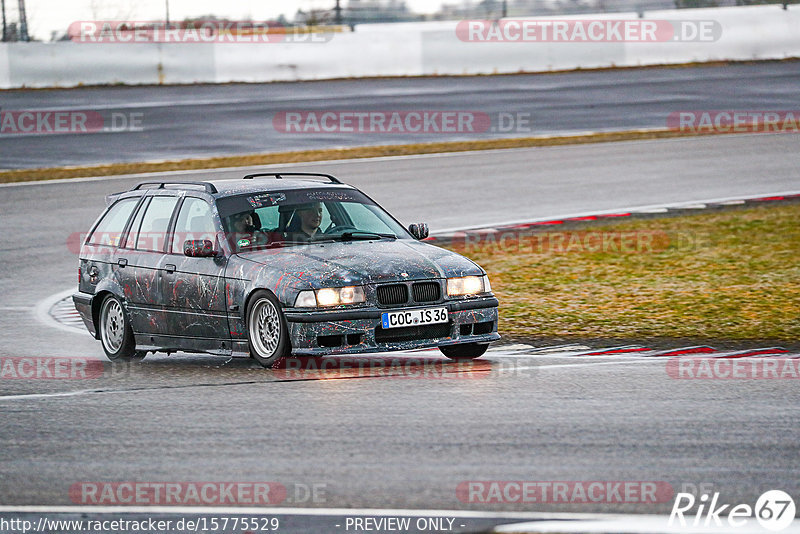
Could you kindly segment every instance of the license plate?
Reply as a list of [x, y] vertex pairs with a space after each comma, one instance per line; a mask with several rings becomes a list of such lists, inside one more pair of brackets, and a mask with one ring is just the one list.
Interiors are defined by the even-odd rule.
[[405, 310], [386, 312], [382, 313], [382, 327], [386, 329], [413, 326], [415, 326], [448, 322], [448, 313], [447, 308], [433, 308], [410, 310]]

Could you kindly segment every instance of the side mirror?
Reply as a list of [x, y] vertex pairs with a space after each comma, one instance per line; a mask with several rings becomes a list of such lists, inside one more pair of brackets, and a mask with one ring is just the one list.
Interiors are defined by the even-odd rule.
[[418, 240], [423, 240], [429, 236], [429, 229], [427, 223], [418, 223], [409, 225], [408, 229], [411, 234]]
[[217, 256], [217, 251], [214, 250], [213, 243], [209, 240], [188, 240], [184, 242], [184, 255], [191, 257], [213, 257]]

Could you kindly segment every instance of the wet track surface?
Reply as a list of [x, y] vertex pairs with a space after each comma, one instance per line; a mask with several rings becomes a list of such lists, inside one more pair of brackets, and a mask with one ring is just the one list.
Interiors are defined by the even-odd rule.
[[[87, 481], [274, 481], [286, 486], [324, 484], [326, 499], [315, 506], [505, 509], [532, 510], [531, 505], [463, 503], [455, 492], [461, 482], [475, 480], [664, 480], [676, 488], [686, 483], [711, 483], [732, 499], [749, 500], [771, 486], [797, 493], [797, 432], [792, 422], [797, 396], [794, 380], [728, 381], [669, 379], [665, 359], [631, 355], [575, 356], [568, 352], [537, 355], [499, 349], [470, 364], [452, 364], [433, 352], [394, 355], [391, 364], [345, 362], [343, 368], [318, 371], [318, 367], [264, 371], [247, 361], [205, 357], [151, 358], [140, 364], [107, 366], [104, 378], [49, 382], [45, 387], [22, 380], [3, 389], [4, 504], [73, 504], [67, 490], [72, 484]], [[666, 512], [671, 502], [656, 504], [539, 504], [539, 511]], [[15, 397], [49, 390], [49, 396]]]
[[[800, 84], [800, 62], [743, 64], [723, 67], [663, 68], [488, 77], [387, 79], [212, 86], [95, 88], [74, 90], [0, 91], [0, 106], [4, 111], [25, 110], [99, 111], [110, 128], [112, 113], [124, 114], [115, 124], [120, 130], [83, 134], [0, 135], [0, 168], [25, 168], [152, 160], [356, 146], [464, 140], [646, 128], [665, 128], [670, 113], [688, 110], [796, 110]], [[272, 125], [276, 113], [292, 111], [331, 111], [469, 111], [488, 115], [492, 127], [482, 132], [419, 133], [415, 132], [383, 134], [312, 131], [304, 133], [282, 133]], [[122, 128], [131, 118], [142, 123], [138, 132]], [[528, 122], [511, 121], [507, 118], [519, 114]]]
[[[564, 503], [470, 503], [456, 490], [462, 482], [481, 480], [575, 480], [664, 481], [677, 491], [685, 484], [708, 484], [738, 502], [752, 501], [765, 489], [778, 488], [798, 493], [797, 438], [793, 415], [798, 400], [794, 380], [726, 381], [673, 379], [667, 374], [668, 359], [632, 354], [581, 356], [569, 349], [545, 354], [501, 348], [468, 365], [446, 362], [437, 352], [395, 354], [389, 364], [371, 356], [362, 365], [350, 360], [322, 372], [317, 365], [263, 371], [247, 361], [205, 357], [148, 358], [142, 364], [106, 366], [103, 378], [39, 382], [21, 380], [7, 386], [0, 400], [4, 416], [3, 504], [84, 504], [68, 490], [74, 483], [103, 481], [274, 481], [288, 488], [289, 500], [277, 503], [286, 506], [396, 507], [489, 510], [666, 513], [672, 501], [642, 504]], [[325, 488], [318, 502], [293, 502], [294, 487]], [[48, 394], [26, 397], [32, 391]]]
[[[248, 360], [186, 355], [148, 357], [140, 365], [105, 365], [100, 377], [75, 380], [0, 380], [0, 461], [0, 501], [4, 504], [74, 504], [69, 487], [82, 481], [263, 481], [280, 483], [290, 490], [321, 484], [323, 499], [282, 501], [279, 506], [595, 512], [668, 513], [672, 503], [479, 503], [462, 501], [455, 490], [464, 481], [665, 481], [677, 492], [685, 485], [707, 484], [731, 502], [753, 502], [764, 490], [776, 488], [799, 495], [797, 404], [800, 400], [795, 380], [677, 380], [670, 377], [665, 359], [625, 353], [581, 357], [568, 348], [548, 353], [502, 346], [469, 365], [450, 364], [435, 351], [398, 355], [398, 365], [387, 364], [384, 356], [368, 359], [368, 368], [349, 363], [349, 369], [261, 369]], [[436, 230], [600, 209], [800, 189], [797, 136], [745, 136], [520, 150], [329, 164], [323, 168], [362, 188], [406, 223], [425, 219]], [[128, 189], [138, 178], [41, 184], [1, 188], [0, 210], [3, 277], [0, 281], [0, 356], [103, 358], [100, 344], [88, 335], [48, 327], [35, 318], [35, 303], [76, 284], [77, 258], [66, 244], [71, 233], [85, 231], [100, 211], [105, 193]], [[334, 532], [326, 518], [312, 523]], [[238, 177], [242, 170], [212, 173]], [[322, 171], [320, 164], [293, 168]], [[443, 203], [460, 206], [459, 210], [441, 210]], [[190, 173], [180, 178], [201, 178], [209, 174]]]

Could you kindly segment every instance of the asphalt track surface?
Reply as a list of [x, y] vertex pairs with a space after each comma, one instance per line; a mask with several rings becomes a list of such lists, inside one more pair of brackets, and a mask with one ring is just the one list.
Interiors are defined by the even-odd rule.
[[[565, 352], [540, 354], [499, 347], [474, 368], [464, 370], [445, 364], [437, 352], [408, 354], [406, 358], [422, 358], [441, 373], [400, 378], [336, 375], [289, 379], [278, 371], [260, 369], [248, 360], [186, 355], [149, 357], [140, 365], [107, 367], [102, 377], [89, 380], [0, 380], [0, 504], [73, 504], [69, 486], [80, 481], [274, 481], [293, 490], [318, 485], [324, 497], [312, 501], [295, 498], [282, 506], [438, 509], [475, 511], [669, 513], [671, 501], [652, 504], [502, 503], [464, 503], [455, 492], [461, 482], [479, 480], [565, 481], [667, 481], [676, 491], [705, 484], [729, 503], [751, 503], [766, 489], [782, 489], [797, 498], [800, 494], [800, 429], [796, 417], [800, 397], [794, 380], [674, 380], [667, 375], [664, 359], [625, 355], [577, 358]], [[798, 137], [793, 135], [749, 135], [545, 148], [298, 165], [293, 170], [327, 171], [362, 188], [406, 223], [425, 219], [435, 230], [645, 205], [800, 190]], [[89, 335], [51, 328], [34, 318], [36, 302], [75, 285], [77, 258], [66, 245], [70, 233], [85, 231], [102, 208], [104, 195], [128, 188], [142, 178], [125, 178], [28, 184], [0, 188], [0, 270], [0, 356], [103, 358], [101, 348]], [[342, 532], [330, 524], [337, 518], [295, 518], [294, 531]], [[179, 174], [181, 179], [243, 175], [244, 169]], [[484, 518], [457, 530], [473, 531], [509, 520]]]
[[[688, 110], [796, 110], [800, 91], [800, 61], [687, 68], [659, 68], [529, 75], [324, 81], [319, 82], [162, 87], [120, 87], [61, 90], [0, 92], [0, 107], [4, 110], [92, 110], [101, 114], [110, 128], [112, 113], [136, 114], [142, 125], [136, 132], [125, 129], [87, 134], [0, 134], [0, 169], [45, 167], [273, 152], [289, 150], [463, 140], [667, 127], [667, 117], [674, 112]], [[484, 132], [416, 133], [282, 133], [272, 126], [276, 113], [290, 111], [469, 111], [487, 114], [492, 126]], [[529, 122], [509, 122], [506, 117], [519, 115]]]

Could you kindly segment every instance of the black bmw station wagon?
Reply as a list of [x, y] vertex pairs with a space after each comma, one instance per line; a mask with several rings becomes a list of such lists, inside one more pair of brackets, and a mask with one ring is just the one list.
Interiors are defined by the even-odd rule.
[[284, 357], [363, 353], [434, 347], [452, 359], [473, 359], [483, 354], [491, 341], [497, 340], [498, 306], [485, 271], [463, 256], [422, 241], [429, 235], [426, 224], [402, 225], [365, 194], [327, 174], [291, 173], [248, 174], [244, 179], [195, 182], [154, 181], [141, 183], [131, 190], [108, 196], [108, 207], [92, 227], [81, 248], [78, 289], [72, 298], [88, 330], [100, 341], [110, 360], [143, 358], [148, 352], [202, 352], [221, 355], [250, 356], [266, 367]]

